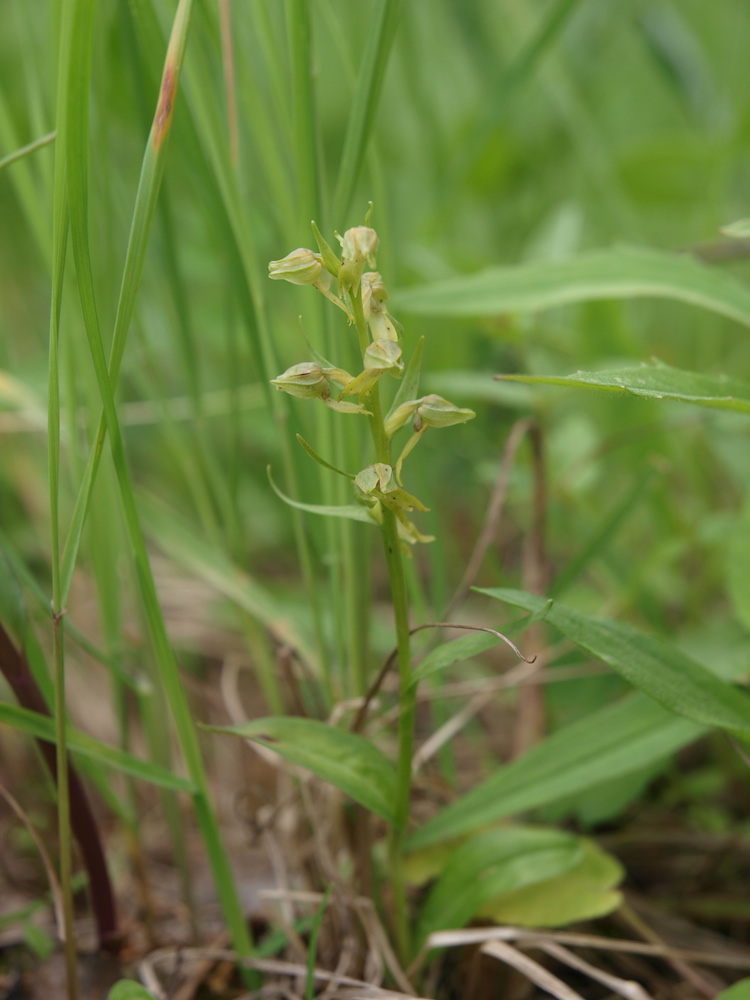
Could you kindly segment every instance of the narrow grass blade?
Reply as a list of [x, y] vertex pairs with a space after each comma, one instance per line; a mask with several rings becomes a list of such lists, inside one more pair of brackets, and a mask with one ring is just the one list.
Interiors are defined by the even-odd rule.
[[372, 131], [388, 60], [396, 31], [401, 4], [401, 0], [377, 0], [368, 32], [365, 50], [361, 58], [359, 74], [352, 102], [333, 204], [333, 217], [337, 225], [343, 225], [361, 168], [369, 138]]
[[625, 393], [644, 398], [673, 400], [713, 408], [732, 410], [738, 412], [750, 412], [750, 383], [737, 382], [724, 376], [711, 376], [678, 369], [663, 363], [655, 361], [648, 365], [600, 372], [579, 371], [571, 375], [557, 376], [515, 374], [496, 376], [504, 381], [555, 385]]
[[6, 168], [18, 160], [30, 155], [54, 141], [57, 133], [53, 131], [18, 149], [0, 160], [0, 171]]
[[[105, 744], [69, 726], [66, 731], [68, 747], [71, 753], [85, 756], [110, 769], [148, 782], [163, 788], [194, 793], [196, 789], [193, 782], [125, 752]], [[0, 723], [4, 723], [35, 737], [50, 742], [55, 742], [54, 720], [36, 712], [13, 705], [0, 703]]]
[[645, 634], [626, 623], [583, 615], [557, 602], [520, 591], [507, 589], [480, 589], [478, 592], [532, 612], [545, 608], [543, 619], [580, 647], [610, 666], [643, 692], [668, 709], [703, 726], [720, 728], [745, 741], [750, 741], [750, 698], [663, 639]]
[[634, 694], [556, 732], [517, 760], [503, 767], [451, 804], [408, 838], [407, 850], [416, 850], [456, 836], [502, 818], [554, 803], [636, 771], [666, 757], [696, 739], [706, 731], [704, 727], [676, 716], [642, 694]]
[[[91, 51], [90, 34], [93, 11], [92, 0], [77, 0], [81, 17], [73, 37], [70, 79], [67, 97], [68, 146], [67, 163], [72, 243], [86, 332], [101, 399], [130, 547], [133, 555], [145, 615], [162, 683], [175, 723], [180, 744], [194, 787], [194, 808], [208, 854], [227, 925], [240, 958], [249, 957], [252, 947], [233, 876], [212, 805], [197, 736], [161, 608], [137, 509], [113, 395], [112, 381], [104, 355], [95, 299], [88, 231], [87, 159], [88, 155], [88, 99]], [[157, 155], [163, 149], [169, 132], [192, 7], [192, 0], [180, 0], [174, 19], [149, 145]], [[146, 238], [133, 259], [128, 252], [121, 301], [133, 303], [142, 264]], [[159, 184], [149, 183], [149, 226]], [[113, 342], [112, 371], [115, 376], [119, 367], [118, 344]], [[147, 207], [137, 198], [136, 214]], [[100, 449], [103, 436], [100, 432], [97, 445]]]
[[314, 972], [316, 964], [319, 933], [328, 905], [332, 887], [330, 884], [326, 890], [313, 918], [310, 931], [306, 971], [305, 1000], [314, 1000], [315, 992], [315, 981]]
[[251, 739], [273, 750], [286, 759], [307, 769], [341, 790], [368, 809], [392, 823], [395, 819], [396, 772], [392, 765], [370, 740], [345, 730], [341, 730], [317, 720], [294, 717], [268, 717], [229, 727], [204, 727], [211, 731]]
[[286, 6], [288, 31], [290, 42], [290, 59], [294, 104], [294, 149], [295, 153], [299, 218], [306, 220], [319, 216], [320, 202], [318, 167], [319, 158], [316, 137], [316, 118], [313, 85], [314, 75], [311, 30], [311, 9], [307, 0], [287, 0]]
[[[182, 0], [176, 14], [165, 63], [158, 101], [141, 168], [116, 314], [114, 331], [107, 375], [112, 390], [116, 387], [144, 264], [165, 165], [168, 138], [186, 44], [193, 0]], [[78, 239], [74, 239], [74, 248], [82, 255], [80, 280], [85, 283], [81, 290], [84, 313], [88, 314], [87, 329], [98, 329], [92, 288], [87, 285], [89, 272], [87, 227], [86, 154], [80, 152], [87, 149], [87, 127], [82, 116], [71, 114], [72, 120], [79, 128], [69, 166], [72, 171], [70, 183], [77, 193], [81, 213], [76, 213]], [[104, 413], [100, 421], [98, 436], [89, 457], [63, 554], [63, 593], [68, 594], [107, 427]], [[87, 101], [88, 79], [79, 73], [71, 101]], [[80, 40], [76, 58], [82, 60], [81, 67], [89, 67]], [[99, 382], [103, 379], [102, 362], [95, 360]]]
[[542, 16], [539, 27], [507, 69], [503, 69], [498, 79], [490, 83], [486, 90], [492, 97], [484, 105], [470, 134], [465, 137], [459, 149], [454, 167], [449, 172], [455, 188], [465, 183], [466, 175], [481, 154], [485, 145], [502, 120], [512, 100], [523, 86], [532, 76], [540, 60], [557, 39], [577, 4], [581, 0], [557, 0], [555, 4], [550, 6]]
[[543, 261], [488, 270], [464, 277], [404, 290], [392, 295], [394, 308], [421, 315], [470, 316], [539, 311], [578, 302], [614, 298], [657, 297], [677, 300], [704, 308], [734, 320], [745, 326], [750, 326], [750, 288], [730, 275], [707, 266], [686, 255], [635, 247], [620, 246], [584, 254], [559, 261]]

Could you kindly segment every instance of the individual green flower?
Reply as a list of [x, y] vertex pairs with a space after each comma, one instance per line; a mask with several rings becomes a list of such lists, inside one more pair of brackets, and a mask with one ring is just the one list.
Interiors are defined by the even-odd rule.
[[371, 267], [375, 267], [375, 258], [379, 244], [379, 237], [375, 230], [366, 226], [358, 226], [347, 230], [342, 237], [338, 237], [342, 247], [342, 256], [344, 263], [367, 262]]
[[320, 365], [310, 362], [293, 365], [276, 378], [271, 381], [279, 391], [283, 391], [295, 397], [305, 399], [324, 398], [330, 395], [330, 387]]
[[456, 406], [438, 395], [430, 394], [421, 398], [403, 403], [385, 420], [386, 436], [391, 437], [412, 418], [413, 434], [402, 451], [394, 467], [396, 476], [400, 482], [403, 462], [416, 445], [425, 431], [430, 427], [441, 428], [465, 422], [475, 416], [474, 411]]
[[355, 488], [367, 497], [374, 497], [384, 503], [390, 508], [408, 511], [415, 509], [422, 511], [429, 510], [420, 500], [408, 493], [395, 481], [393, 466], [378, 462], [369, 466], [356, 475], [354, 479]]
[[384, 304], [388, 297], [388, 293], [381, 276], [378, 272], [366, 272], [362, 275], [361, 286], [362, 303], [365, 320], [368, 322], [373, 340], [388, 339], [395, 341], [399, 340], [398, 325]]
[[431, 394], [417, 399], [408, 401], [402, 404], [387, 417], [385, 424], [386, 437], [391, 437], [413, 417], [414, 432], [418, 432], [427, 427], [445, 427], [465, 422], [474, 417], [476, 413], [469, 409], [458, 407], [436, 394]]
[[321, 255], [307, 248], [298, 248], [279, 260], [269, 262], [269, 278], [277, 280], [286, 280], [293, 284], [300, 285], [312, 285], [339, 308], [346, 313], [349, 322], [353, 322], [353, 317], [347, 305], [331, 292], [330, 287], [332, 279], [327, 262]]
[[314, 362], [306, 362], [292, 366], [279, 376], [271, 381], [278, 389], [298, 398], [307, 399], [320, 399], [330, 408], [340, 412], [370, 414], [364, 406], [331, 398], [330, 380], [345, 388], [352, 380], [352, 376], [343, 370], [335, 367], [324, 367]]
[[416, 541], [428, 542], [433, 540], [432, 536], [423, 535], [405, 515], [413, 510], [425, 511], [429, 510], [419, 499], [410, 494], [399, 485], [394, 476], [394, 469], [386, 463], [375, 463], [360, 472], [354, 479], [354, 487], [359, 501], [373, 507], [373, 515], [379, 522], [378, 507], [371, 502], [377, 501], [394, 513], [399, 524], [399, 533], [404, 540], [412, 543]]
[[385, 371], [397, 378], [401, 378], [404, 366], [401, 358], [402, 348], [391, 339], [382, 339], [371, 343], [364, 352], [364, 371], [347, 384], [340, 398], [352, 395], [365, 395], [370, 392], [373, 386]]
[[[420, 430], [422, 426], [427, 427], [445, 427], [466, 422], [476, 416], [475, 412], [467, 408], [460, 408], [441, 397], [434, 394], [430, 394], [422, 398], [416, 412], [414, 422], [415, 430]], [[419, 421], [420, 427], [416, 426]]]
[[269, 278], [276, 280], [286, 280], [297, 285], [317, 285], [324, 282], [326, 289], [330, 284], [331, 276], [324, 269], [322, 259], [320, 255], [307, 248], [298, 248], [279, 260], [268, 262]]
[[339, 271], [338, 280], [339, 294], [348, 292], [356, 295], [360, 293], [361, 280], [366, 265], [375, 268], [375, 257], [379, 243], [379, 238], [376, 231], [366, 226], [359, 226], [346, 231], [343, 236], [338, 236], [342, 249], [343, 263]]

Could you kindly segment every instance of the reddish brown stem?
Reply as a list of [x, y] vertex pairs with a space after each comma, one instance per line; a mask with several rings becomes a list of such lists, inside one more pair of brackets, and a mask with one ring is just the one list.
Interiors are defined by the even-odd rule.
[[[115, 900], [97, 825], [83, 786], [74, 769], [68, 764], [71, 827], [79, 846], [84, 866], [87, 870], [92, 906], [96, 922], [100, 948], [104, 951], [116, 952], [121, 941], [118, 932]], [[32, 674], [26, 657], [18, 651], [4, 628], [0, 624], [0, 670], [7, 681], [21, 707], [49, 717], [50, 711]], [[57, 781], [56, 753], [54, 744], [41, 740], [36, 741], [53, 779]]]

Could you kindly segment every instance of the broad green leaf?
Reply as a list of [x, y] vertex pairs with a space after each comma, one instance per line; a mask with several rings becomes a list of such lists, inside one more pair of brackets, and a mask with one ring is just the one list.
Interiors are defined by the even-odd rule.
[[628, 246], [616, 246], [557, 261], [542, 261], [514, 266], [493, 268], [475, 274], [402, 290], [392, 296], [395, 309], [422, 315], [471, 316], [538, 311], [578, 302], [612, 298], [657, 297], [673, 299], [696, 305], [750, 326], [750, 288], [730, 275], [700, 263], [689, 255]]
[[481, 631], [443, 644], [432, 651], [420, 662], [413, 672], [412, 681], [416, 683], [433, 673], [444, 669], [453, 664], [470, 658], [492, 647], [502, 640], [492, 633]]
[[[750, 741], [750, 699], [743, 693], [724, 681], [669, 643], [660, 638], [646, 635], [627, 623], [583, 615], [554, 601], [545, 612], [544, 619], [577, 645], [609, 665], [646, 694], [672, 711], [705, 726], [721, 728], [746, 741]], [[520, 591], [501, 589], [486, 589], [479, 592], [532, 612], [544, 607], [546, 599]]]
[[154, 995], [139, 983], [133, 980], [128, 980], [124, 979], [117, 982], [111, 989], [107, 996], [107, 1000], [155, 1000]]
[[669, 755], [702, 735], [705, 728], [676, 716], [641, 694], [633, 694], [556, 732], [515, 761], [503, 767], [446, 808], [408, 838], [407, 849], [411, 851], [448, 839], [505, 817], [553, 803], [622, 775], [631, 773]]
[[733, 984], [729, 987], [716, 995], [715, 1000], [750, 1000], [750, 978], [745, 978]]
[[750, 412], [750, 384], [733, 381], [723, 376], [710, 376], [677, 369], [662, 363], [653, 364], [601, 372], [589, 372], [581, 371], [566, 376], [510, 375], [500, 376], [505, 381], [590, 388], [608, 391], [627, 393], [646, 398], [676, 400], [713, 408]]
[[419, 944], [435, 931], [462, 927], [491, 899], [502, 893], [551, 878], [571, 869], [581, 860], [581, 849], [578, 839], [569, 834], [549, 829], [511, 826], [482, 832], [461, 845], [452, 852], [442, 872], [425, 900], [418, 920], [417, 939]]
[[624, 876], [624, 868], [613, 856], [605, 852], [589, 839], [581, 838], [579, 842], [582, 853], [579, 862], [567, 871], [548, 879], [502, 893], [483, 906], [477, 915], [501, 924], [530, 927], [556, 927], [605, 915], [618, 908], [623, 897], [616, 888]]
[[268, 479], [273, 490], [282, 501], [289, 506], [306, 512], [328, 517], [334, 517], [357, 521], [373, 525], [376, 523], [365, 507], [357, 505], [326, 505], [310, 504], [294, 500], [283, 493], [277, 486], [272, 478], [269, 465], [268, 470]]
[[[195, 788], [192, 782], [149, 762], [101, 742], [80, 731], [67, 727], [67, 743], [71, 753], [90, 758], [104, 766], [164, 788], [193, 793]], [[55, 743], [55, 725], [53, 719], [35, 712], [10, 704], [0, 703], [0, 721], [28, 734], [51, 743]]]
[[391, 822], [395, 821], [394, 806], [396, 795], [396, 772], [392, 765], [370, 740], [356, 734], [333, 727], [321, 721], [296, 717], [270, 717], [251, 721], [232, 727], [204, 727], [212, 731], [237, 736], [257, 742], [273, 750], [284, 758], [307, 769], [336, 787], [373, 812]]

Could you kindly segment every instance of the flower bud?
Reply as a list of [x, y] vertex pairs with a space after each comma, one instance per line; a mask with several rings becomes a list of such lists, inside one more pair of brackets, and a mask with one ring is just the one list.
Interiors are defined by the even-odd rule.
[[285, 280], [298, 285], [315, 285], [320, 282], [324, 271], [322, 260], [320, 255], [307, 248], [298, 248], [279, 260], [270, 262], [268, 266], [270, 279]]
[[306, 399], [321, 398], [326, 399], [330, 394], [330, 389], [323, 369], [316, 363], [307, 362], [292, 366], [275, 379], [271, 380], [278, 390], [286, 392], [293, 396]]

